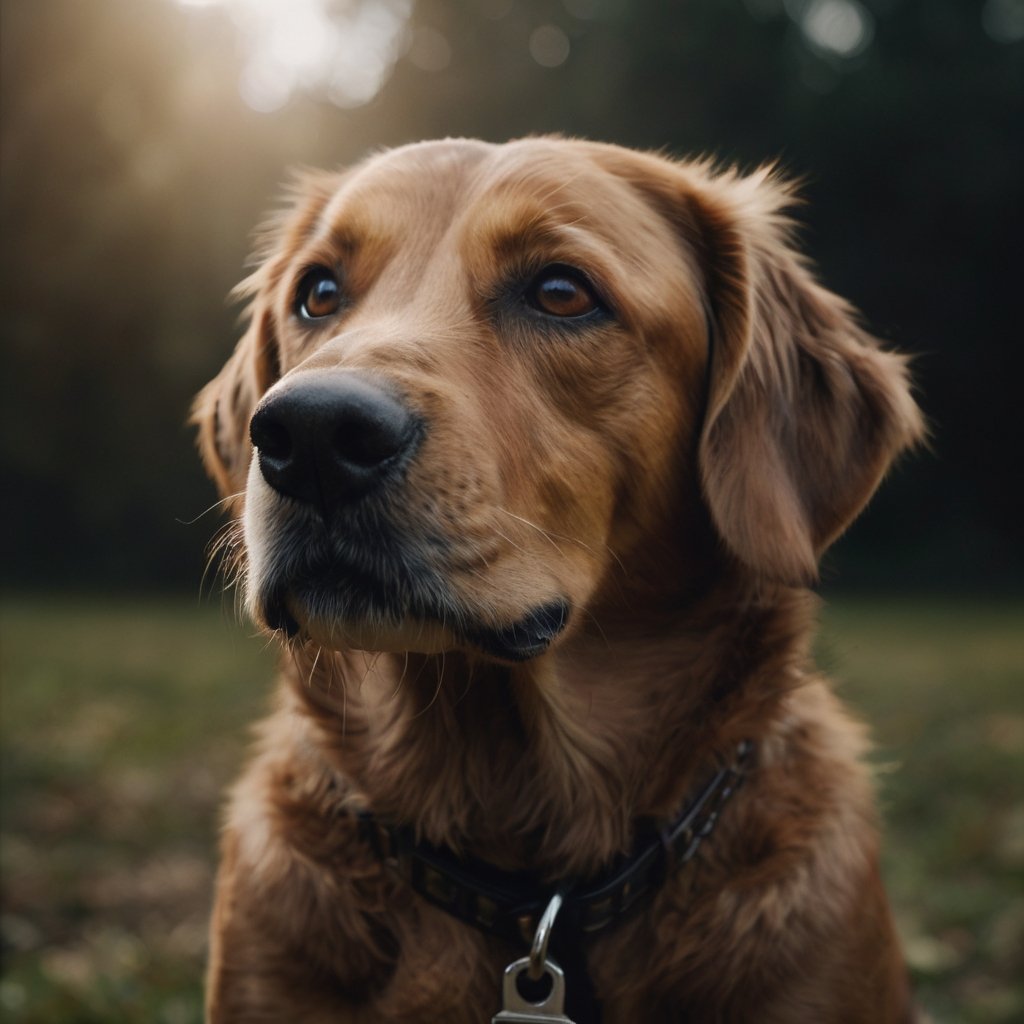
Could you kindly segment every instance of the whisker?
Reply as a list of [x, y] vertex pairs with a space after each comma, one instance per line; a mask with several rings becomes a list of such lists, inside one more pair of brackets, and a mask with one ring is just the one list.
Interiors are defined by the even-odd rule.
[[606, 633], [595, 615], [586, 606], [580, 607], [580, 613], [586, 617], [596, 628], [604, 642], [606, 647], [610, 650], [611, 645]]
[[403, 686], [409, 664], [410, 652], [406, 651], [404, 655], [404, 661], [402, 671], [399, 676], [398, 682], [394, 692], [390, 695], [389, 700], [393, 700], [397, 697]]
[[[201, 603], [214, 595], [217, 577], [223, 581], [219, 589], [221, 611], [227, 621], [228, 595], [231, 594], [231, 621], [240, 625], [244, 620], [244, 598], [247, 570], [241, 554], [239, 538], [231, 527], [225, 529], [212, 545], [200, 580], [197, 601]], [[211, 582], [207, 593], [207, 579]]]
[[446, 651], [441, 651], [441, 662], [438, 670], [438, 681], [433, 696], [426, 706], [413, 716], [414, 719], [418, 718], [427, 713], [434, 705], [437, 701], [443, 685], [446, 665]]
[[499, 506], [494, 506], [498, 511], [503, 513], [523, 524], [532, 528], [539, 533], [561, 554], [561, 550], [553, 538], [552, 534], [548, 531], [536, 524]]
[[193, 518], [185, 520], [175, 516], [175, 522], [185, 526], [193, 525], [212, 511], [242, 496], [245, 491], [240, 491], [224, 497], [216, 501]]
[[321, 656], [323, 652], [323, 646], [318, 646], [317, 652], [313, 660], [307, 680], [307, 688], [312, 688], [312, 681]]
[[[526, 554], [526, 550], [516, 543], [509, 537], [495, 527], [492, 528], [496, 534], [508, 543], [509, 545], [523, 553]], [[505, 511], [500, 509], [499, 509], [501, 511]]]
[[[561, 553], [561, 550], [555, 542], [554, 538], [573, 544], [585, 550], [596, 557], [597, 553], [594, 548], [582, 541], [575, 538], [550, 531], [533, 522], [502, 507], [495, 505], [496, 510], [537, 531]], [[608, 544], [601, 545], [617, 564], [624, 575], [628, 575], [625, 565], [612, 548]]]
[[333, 689], [335, 670], [337, 667], [339, 673], [340, 681], [340, 686], [343, 700], [342, 707], [342, 728], [341, 732], [342, 740], [344, 740], [347, 734], [347, 717], [348, 687], [344, 675], [340, 669], [340, 660], [336, 657], [331, 658], [331, 672], [330, 689]]
[[365, 669], [360, 678], [357, 689], [361, 693], [367, 679], [371, 672], [373, 672], [383, 652], [373, 652], [371, 658], [366, 658], [366, 652], [363, 652], [363, 658]]

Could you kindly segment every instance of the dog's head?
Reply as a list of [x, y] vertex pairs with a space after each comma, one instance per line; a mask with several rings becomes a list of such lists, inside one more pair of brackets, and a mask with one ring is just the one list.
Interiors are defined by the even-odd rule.
[[249, 612], [262, 624], [339, 648], [429, 652], [459, 647], [514, 661], [540, 654], [572, 623], [638, 550], [667, 550], [692, 517], [681, 503], [697, 501], [714, 527], [723, 563], [763, 578], [800, 584], [814, 578], [818, 557], [866, 502], [893, 457], [923, 431], [901, 358], [877, 348], [841, 300], [816, 284], [789, 241], [787, 188], [766, 171], [747, 177], [592, 143], [537, 138], [498, 146], [464, 140], [422, 144], [384, 153], [349, 171], [300, 178], [293, 206], [271, 229], [257, 270], [243, 286], [252, 299], [250, 327], [222, 372], [200, 393], [195, 410], [204, 461], [242, 526], [241, 554]]

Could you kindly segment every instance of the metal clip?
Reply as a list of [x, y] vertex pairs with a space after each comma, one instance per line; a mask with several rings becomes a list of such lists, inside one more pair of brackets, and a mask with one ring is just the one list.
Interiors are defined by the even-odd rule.
[[492, 1024], [529, 1024], [533, 1022], [546, 1022], [558, 1024], [573, 1024], [564, 1012], [565, 986], [564, 973], [554, 960], [548, 959], [548, 948], [555, 920], [563, 904], [563, 893], [559, 891], [554, 894], [539, 921], [531, 945], [529, 956], [516, 961], [508, 966], [504, 972], [502, 1008], [492, 1019]]
[[528, 976], [532, 981], [537, 981], [543, 976], [551, 934], [557, 915], [561, 908], [563, 901], [563, 895], [560, 890], [553, 895], [538, 924], [533, 940], [529, 956]]
[[504, 972], [502, 1009], [491, 1019], [493, 1024], [574, 1024], [564, 1013], [565, 987], [564, 974], [555, 962], [549, 959], [544, 961], [539, 979], [550, 977], [550, 988], [546, 995], [538, 1001], [526, 998], [519, 989], [520, 978], [528, 977], [531, 969], [531, 958], [527, 957], [516, 961], [508, 966]]

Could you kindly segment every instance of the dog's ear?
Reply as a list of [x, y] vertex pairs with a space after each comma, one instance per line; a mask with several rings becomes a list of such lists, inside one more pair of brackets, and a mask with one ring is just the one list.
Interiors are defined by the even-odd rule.
[[190, 422], [198, 427], [198, 447], [205, 467], [223, 497], [235, 496], [244, 489], [250, 456], [249, 423], [260, 397], [280, 374], [279, 350], [271, 312], [265, 298], [257, 295], [252, 306], [248, 328], [223, 368], [200, 392], [193, 405]]
[[249, 422], [261, 396], [282, 374], [282, 356], [275, 325], [274, 294], [293, 254], [312, 233], [330, 199], [336, 194], [345, 172], [295, 170], [285, 191], [285, 203], [257, 230], [255, 260], [258, 268], [235, 289], [234, 295], [251, 299], [248, 328], [220, 373], [201, 390], [193, 405], [190, 422], [198, 427], [198, 445], [204, 465], [224, 498], [239, 494], [244, 488], [250, 459]]
[[864, 506], [897, 453], [924, 438], [925, 424], [911, 395], [906, 358], [886, 351], [860, 327], [852, 307], [817, 283], [793, 244], [793, 225], [784, 212], [793, 202], [792, 189], [767, 168], [749, 176], [716, 171], [707, 163], [678, 163], [657, 157], [604, 149], [604, 162], [648, 197], [671, 224], [699, 265], [707, 301], [711, 337], [706, 410], [698, 454], [703, 494], [718, 533], [735, 558], [765, 578], [802, 584], [816, 579], [818, 558]]
[[766, 170], [751, 176], [695, 174], [687, 191], [713, 324], [707, 403], [699, 456], [704, 495], [720, 537], [740, 561], [767, 578], [799, 584], [815, 580], [819, 555], [844, 530], [868, 500], [897, 453], [923, 437], [923, 419], [910, 393], [905, 357], [885, 351], [859, 327], [853, 310], [841, 299], [817, 284], [792, 245], [792, 227], [781, 211], [791, 202], [790, 190]]

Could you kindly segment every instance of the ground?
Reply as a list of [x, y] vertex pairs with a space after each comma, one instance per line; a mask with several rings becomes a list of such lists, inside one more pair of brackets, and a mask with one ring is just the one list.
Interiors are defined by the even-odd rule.
[[[0, 1018], [30, 1024], [192, 1024], [201, 1020], [201, 979], [221, 791], [240, 766], [249, 725], [268, 701], [274, 654], [235, 621], [233, 609], [193, 601], [8, 597], [0, 606], [0, 724], [3, 756], [0, 794], [3, 970], [0, 980]], [[920, 998], [938, 1024], [1008, 1024], [1024, 1017], [1024, 605], [989, 601], [860, 598], [831, 601], [824, 614], [818, 658], [840, 682], [840, 693], [873, 727], [886, 833], [884, 869]]]

